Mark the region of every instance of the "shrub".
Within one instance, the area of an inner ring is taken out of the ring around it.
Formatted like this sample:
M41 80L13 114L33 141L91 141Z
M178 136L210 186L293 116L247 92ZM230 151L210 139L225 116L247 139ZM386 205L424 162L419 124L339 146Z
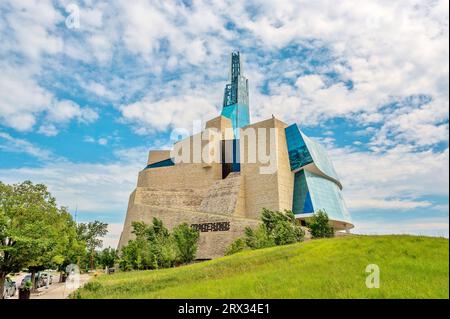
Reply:
M279 245L283 245L302 241L304 237L304 232L292 211L285 210L284 212L275 211L271 211L267 209L263 209L261 216L262 224L255 230L248 227L245 230L245 237L242 239L238 239L230 245L227 251L227 254L231 254L242 250L246 248L255 249L264 248Z
M190 228L188 224L184 223L174 228L173 232L173 236L176 244L177 250L177 257L180 262L185 263L192 262L195 258L197 249L197 245L199 238L199 232L191 227Z
M313 214L313 215L310 220L310 221L307 222L307 226L310 230L312 238L322 238L333 237L334 235L334 228L329 224L329 220L328 216L325 211L321 210L320 210Z
M275 227L272 233L273 238L276 245L284 245L293 243L298 242L303 240L304 234L303 230L299 227L293 227L289 222L285 221L280 221Z
M304 232L299 222L292 211L286 210L285 209L284 213L276 211L274 212L264 209L263 208L262 220L270 235L273 239L275 245L284 245L302 241L304 238Z
M275 243L268 230L264 224L254 231L252 228L248 227L245 230L245 245L251 249L257 249L270 247L275 245Z
M226 255L231 255L242 251L247 248L245 241L241 238L239 238L233 242L229 247L226 252Z

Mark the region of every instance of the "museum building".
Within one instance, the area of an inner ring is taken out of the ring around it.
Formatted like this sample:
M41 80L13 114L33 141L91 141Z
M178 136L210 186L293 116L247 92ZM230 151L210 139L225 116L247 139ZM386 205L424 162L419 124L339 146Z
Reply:
M232 52L230 58L229 83L225 85L222 114L208 121L203 131L181 139L174 143L172 150L150 150L146 167L138 174L137 188L130 195L127 213L119 244L119 250L132 238L132 221L152 222L153 217L160 219L170 229L184 222L199 230L200 235L197 259L208 259L223 256L229 245L237 238L243 236L246 227L257 227L260 222L260 215L263 208L280 211L291 210L302 222L319 210L324 210L328 215L331 223L337 231L348 231L353 225L342 195L342 185L324 147L301 131L297 124L289 125L274 117L256 123L250 124L248 80L243 76L242 61L240 52Z

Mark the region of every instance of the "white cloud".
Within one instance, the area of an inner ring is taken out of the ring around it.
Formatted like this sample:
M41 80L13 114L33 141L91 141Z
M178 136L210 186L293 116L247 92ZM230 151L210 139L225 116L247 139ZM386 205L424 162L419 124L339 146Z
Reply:
M432 206L432 203L427 201L416 201L398 200L381 199L364 198L360 199L355 199L351 200L351 208L356 209L368 209L372 208L381 209L396 210L394 209L403 210L418 208L424 208ZM370 197L370 193L365 196Z
M361 221L357 223L351 233L364 234L413 234L449 237L449 222L448 218L414 218L395 223L391 223L382 220L368 221Z
M32 79L32 75L23 68L17 68L5 67L0 63L0 115L3 125L11 127L19 131L26 131L31 129L36 122L36 116L47 109L52 104L52 94L42 88Z
M40 117L46 115L38 130L38 132L48 136L53 136L58 133L57 126L66 123L72 119L76 119L80 122L85 123L91 123L98 118L97 112L87 107L82 108L72 101L55 99L52 93L38 85L33 78L33 74L22 68L17 68L3 67L0 64L0 118L4 126L13 128L18 131L31 131L39 121Z
M412 152L407 148L399 146L383 153L357 151L349 148L331 149L330 154L342 181L346 201L350 209L395 209L404 210L414 208L429 207L433 204L420 198L431 196L448 196L449 188L449 148L441 152L424 151L420 152Z
M112 223L108 224L108 232L106 236L102 238L103 242L103 246L101 247L105 248L110 247L115 249L117 248L121 233L123 228L123 224L121 223Z
M102 145L106 145L108 142L109 141L105 138L100 138L98 141L99 144Z
M10 169L0 169L0 180L6 183L15 183L30 180L35 183L43 183L47 185L50 191L58 199L58 204L69 207L72 212L76 207L79 212L97 213L102 212L114 216L121 212L125 213L128 198L135 185L138 172L146 165L147 150L140 149L129 149L123 153L117 153L118 158L108 163L74 163L64 159L47 160L41 167L26 167ZM26 152L38 152L31 149ZM122 157L124 153L128 154Z
M37 132L44 135L49 136L55 136L58 134L58 130L55 125L51 124L45 124L40 126Z
M392 110L384 116L384 122L382 127L377 133L372 140L372 144L377 145L383 145L395 142L401 142L419 146L427 146L436 144L442 142L448 142L448 133L449 129L448 120L448 100L439 99L416 108L410 106L400 107L396 110ZM395 138L388 138L392 136Z
M93 122L97 120L98 116L97 112L87 107L81 108L79 105L72 101L66 100L56 102L47 112L47 117L51 122L62 123L66 123L72 119L76 119L83 123L89 123Z
M47 160L51 158L52 154L50 151L40 148L25 140L13 137L9 134L0 131L0 151L4 152L25 153L36 158L40 160Z
M204 122L218 115L218 111L209 100L201 96L184 96L166 99L158 101L154 101L149 97L135 103L121 106L120 109L125 120L139 125L138 132L147 133L153 131L164 131L169 128L183 128L190 129L195 121L201 120Z
M51 1L32 0L28 1L8 1L0 5L5 9L2 13L7 28L12 31L8 33L8 37L2 39L2 44L5 50L15 52L26 55L28 59L39 60L42 54L54 54L60 52L63 46L62 38L55 36L56 24L62 21L63 17L54 7Z
M33 130L39 122L38 132L48 136L53 136L57 134L59 124L75 119L84 123L90 123L96 120L98 115L94 110L87 108L80 108L74 101L60 100L55 97L55 92L41 85L42 80L41 75L47 71L48 63L44 60L63 52L64 43L63 38L57 35L57 25L62 22L64 18L54 6L53 1L8 1L0 5L1 18L0 27L2 34L2 45L0 49L0 53L4 58L0 64L0 118L2 125L24 132Z

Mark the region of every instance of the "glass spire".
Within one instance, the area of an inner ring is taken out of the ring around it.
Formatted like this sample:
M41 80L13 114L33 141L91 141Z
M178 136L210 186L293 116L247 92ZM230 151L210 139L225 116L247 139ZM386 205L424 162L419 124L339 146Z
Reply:
M248 79L243 76L242 57L238 51L231 53L230 61L229 78L230 83L226 84L224 92L223 107L221 115L231 119L235 136L238 137L240 128L249 124L250 123L249 108Z

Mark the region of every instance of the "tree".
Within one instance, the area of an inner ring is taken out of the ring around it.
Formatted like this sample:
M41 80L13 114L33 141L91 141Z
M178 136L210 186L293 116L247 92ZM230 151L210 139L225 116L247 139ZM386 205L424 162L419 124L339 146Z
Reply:
M115 262L117 257L117 250L110 247L107 248L103 249L98 255L99 264L104 268L109 267L114 267Z
M199 231L192 228L186 223L183 223L173 229L173 234L177 248L178 256L179 261L183 263L188 263L194 260L196 255L198 241L199 239Z
M152 269L156 268L156 261L155 257L151 252L149 243L146 239L138 238L140 239L131 240L127 245L122 248L120 257L119 261L119 265L120 269L125 271L134 270Z
M33 288L34 291L36 288L34 277L38 272L48 268L56 266L61 271L65 269L67 265L78 262L80 257L84 254L86 247L85 243L82 241L78 241L76 231L76 223L65 207L61 207L48 213L48 223L47 232L44 239L47 240L48 244L46 248L42 250L40 255L35 258L29 263L28 268L31 273Z
M127 245L123 247L120 253L119 266L122 270L143 269L151 269L166 268L174 266L176 262L188 263L194 259L197 250L198 232L192 229L186 224L182 224L174 229L172 235L159 219L153 218L152 224L148 225L143 222L132 222L133 229L132 233L137 237L133 240L129 241Z
M95 249L102 246L103 242L100 238L105 236L108 232L107 228L109 224L97 221L86 223L81 223L77 225L77 231L78 239L84 241L86 245L89 254L90 262L90 270L94 269Z
M333 237L334 235L334 228L330 225L328 216L325 211L321 210L320 210L313 214L313 215L309 221L307 222L307 226L310 230L312 238L320 238Z
M151 260L149 267L150 269L165 268L173 266L176 258L176 249L174 240L168 230L160 219L153 218L151 226L141 222L136 222L132 223L133 228L133 232L136 236L137 240L146 239L147 243L140 243L139 247L142 247L149 250L149 256L147 251L139 253L144 257Z
M65 209L57 207L55 198L51 196L44 184L33 184L29 180L19 184L9 185L0 182L0 291L3 291L5 277L8 273L18 271L28 266L32 274L33 289L35 283L34 278L37 270L50 265L56 261L64 260L63 256L58 256L62 249L58 249L61 238L65 238L67 232L63 230L63 221L70 219Z
M59 237L58 244L58 255L53 258L54 263L58 268L59 271L65 271L66 267L70 264L78 264L80 267L80 261L82 257L86 254L86 244L84 240L78 238L77 229L77 225L70 214L64 209L61 215L62 220L60 233L65 235Z

